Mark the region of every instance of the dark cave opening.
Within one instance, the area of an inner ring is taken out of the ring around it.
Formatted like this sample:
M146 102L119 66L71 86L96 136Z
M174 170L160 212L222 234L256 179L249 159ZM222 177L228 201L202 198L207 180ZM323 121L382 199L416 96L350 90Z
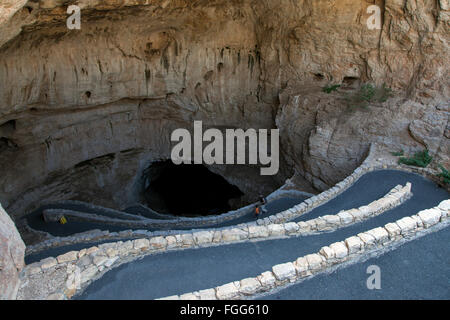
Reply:
M179 216L204 216L221 214L233 209L229 202L233 199L239 198L244 195L237 187L227 182L223 177L212 172L206 167L202 165L175 165L170 161L154 162L144 173L145 184L143 196L148 207L160 213L164 213Z

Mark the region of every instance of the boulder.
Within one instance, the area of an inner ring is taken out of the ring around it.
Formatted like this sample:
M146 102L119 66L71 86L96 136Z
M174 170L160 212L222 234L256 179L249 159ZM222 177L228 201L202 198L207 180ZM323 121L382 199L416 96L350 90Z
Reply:
M16 297L19 285L19 273L24 267L24 263L25 245L13 221L0 205L0 300L9 299L15 299Z

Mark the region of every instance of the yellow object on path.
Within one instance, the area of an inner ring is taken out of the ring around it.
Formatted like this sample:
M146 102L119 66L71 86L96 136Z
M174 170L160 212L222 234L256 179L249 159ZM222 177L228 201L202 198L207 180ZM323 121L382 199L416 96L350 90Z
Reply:
M61 224L66 224L67 223L67 219L63 216L62 216L59 221Z

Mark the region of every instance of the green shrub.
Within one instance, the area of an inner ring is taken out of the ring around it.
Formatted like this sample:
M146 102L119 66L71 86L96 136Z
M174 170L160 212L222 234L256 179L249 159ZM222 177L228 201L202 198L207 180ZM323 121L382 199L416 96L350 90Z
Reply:
M348 107L351 109L363 108L367 108L370 104L376 102L381 103L386 101L393 95L392 90L384 84L380 87L376 87L371 84L365 84L360 87L358 91L351 95L347 95L345 98L347 102Z
M391 153L394 157L395 156L399 157L404 155L404 150L399 151L401 152L393 152Z
M336 85L327 86L322 89L325 93L329 94L334 91L337 91L338 88L342 86L338 84Z
M441 168L441 173L437 176L443 178L444 183L446 184L450 184L450 174L449 170L445 169L442 165L439 165L440 170Z
M432 159L432 157L428 154L428 150L426 150L419 152L415 153L413 157L407 158L402 156L399 160L399 164L402 164L414 166L425 168L426 167L431 163Z

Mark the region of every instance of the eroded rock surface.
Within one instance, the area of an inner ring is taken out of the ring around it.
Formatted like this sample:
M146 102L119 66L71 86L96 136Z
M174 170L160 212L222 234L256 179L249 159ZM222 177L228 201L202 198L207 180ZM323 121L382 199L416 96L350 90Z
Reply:
M449 15L448 0L398 1L253 0L235 1L222 0L208 1L168 0L78 1L82 11L81 30L68 30L66 26L68 0L6 1L0 7L0 78L4 84L0 89L0 197L8 211L20 216L34 208L44 199L48 201L73 198L113 207L122 207L135 202L142 172L152 161L168 159L171 147L170 134L175 128L191 127L194 120L202 120L205 127L280 128L283 159L278 183L294 174L309 182L317 189L324 189L343 178L362 161L372 141L392 151L403 149L408 153L427 148L438 162L448 167L450 150L448 129L449 99ZM349 112L344 97L366 82L385 84L394 90L395 96L387 101ZM369 30L367 7L372 4L380 5L382 13L382 30ZM230 170L229 181L247 188L248 184ZM341 84L340 92L324 93L321 89L328 84Z
M19 274L24 266L24 260L25 246L23 241L13 222L7 213L3 209L0 204L0 300L5 299L15 299L19 286Z

